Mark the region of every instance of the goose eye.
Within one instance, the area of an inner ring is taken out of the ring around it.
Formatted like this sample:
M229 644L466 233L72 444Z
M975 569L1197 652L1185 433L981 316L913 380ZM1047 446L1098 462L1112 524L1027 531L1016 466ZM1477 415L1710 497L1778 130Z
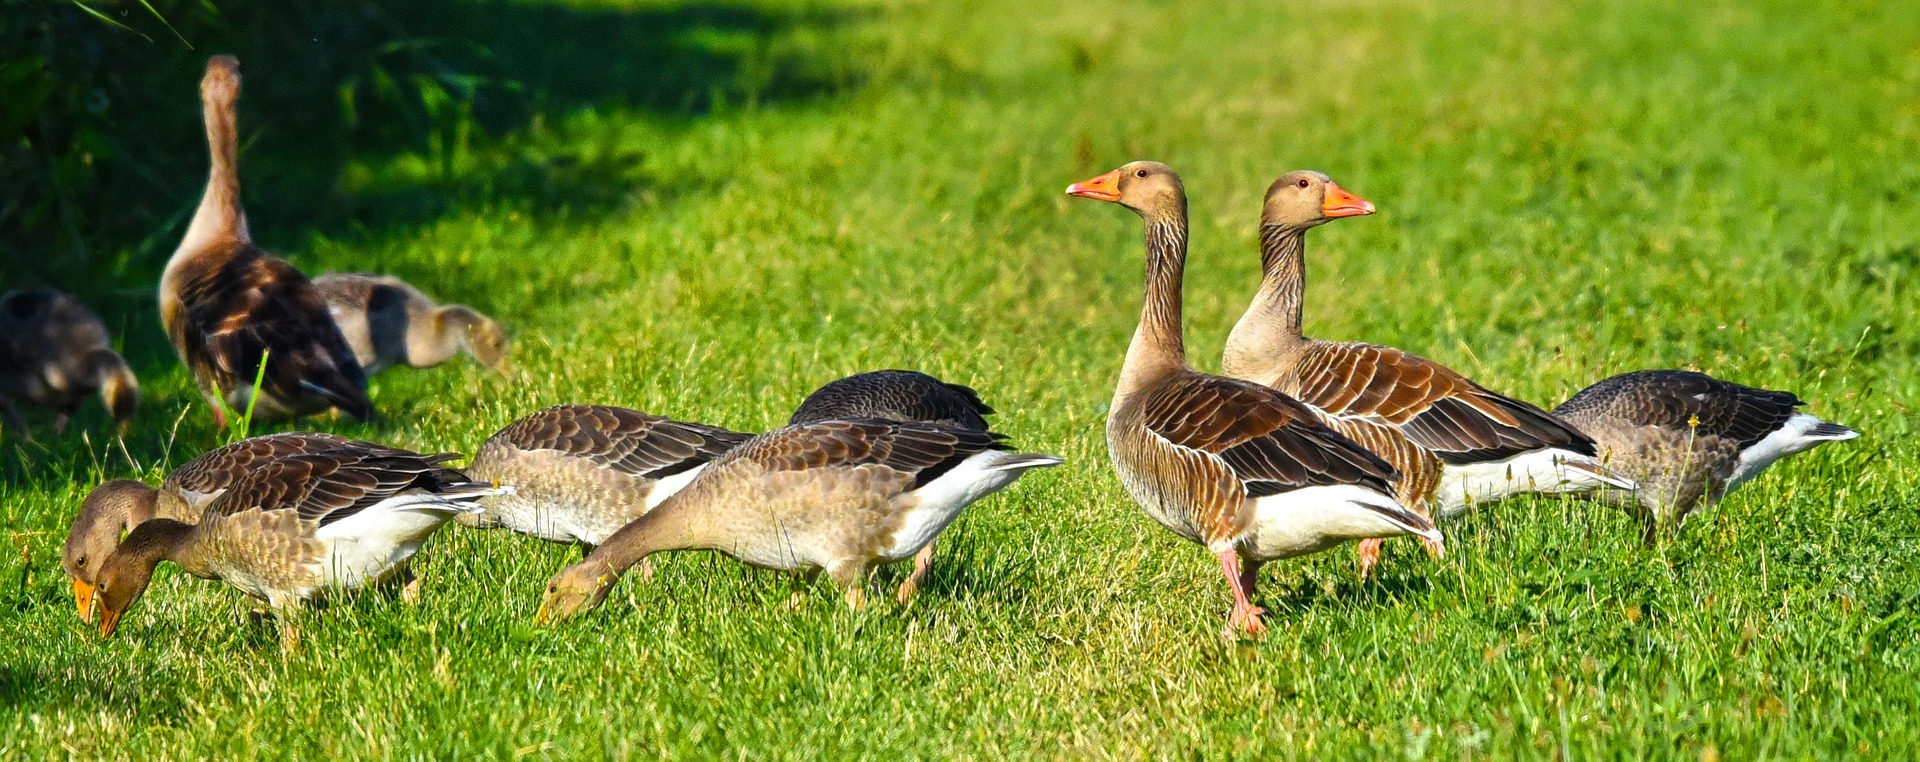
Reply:
M80 568L85 568L89 560L83 557L76 560L76 566Z
M1144 169L1136 170L1136 177L1143 178L1148 176L1148 171Z
M1309 187L1309 182L1306 178L1302 178L1297 181L1297 187L1304 189Z

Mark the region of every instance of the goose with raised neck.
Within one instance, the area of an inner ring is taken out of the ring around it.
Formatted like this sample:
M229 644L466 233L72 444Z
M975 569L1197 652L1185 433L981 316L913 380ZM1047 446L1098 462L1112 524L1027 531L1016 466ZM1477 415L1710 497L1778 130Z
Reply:
M238 61L230 56L216 56L209 60L201 90L211 164L208 183L199 208L162 275L159 292L160 314L170 340L212 407L216 424L226 426L225 410L252 410L259 419L288 418L335 408L364 422L374 417L365 375L330 315L319 293L298 269L253 244L241 204L237 162L236 107L240 89ZM256 378L261 389L255 400Z
M1187 363L1182 339L1181 290L1187 242L1186 196L1178 174L1158 162L1135 162L1067 188L1070 195L1116 203L1140 215L1145 226L1146 282L1140 319L1121 368L1106 428L1110 455L1123 486L1148 515L1180 537L1204 546L1217 557L1233 597L1229 629L1254 636L1264 632L1263 609L1255 604L1257 569L1265 562L1318 552L1351 540L1412 534L1439 541L1442 537L1431 521L1399 503L1394 496L1395 471L1389 464L1319 422L1317 413L1293 398L1257 383L1196 372Z
M1600 465L1590 438L1531 404L1494 393L1444 365L1397 349L1373 344L1312 339L1303 334L1302 317L1305 294L1305 244L1308 231L1335 219L1373 214L1376 208L1318 172L1302 170L1285 174L1270 186L1264 198L1260 230L1263 282L1256 296L1229 336L1222 365L1226 374L1270 386L1297 398L1319 412L1326 423L1392 463L1401 472L1400 501L1427 515L1453 516L1473 504L1527 492L1568 493L1631 485ZM1362 576L1378 561L1378 540L1360 546Z

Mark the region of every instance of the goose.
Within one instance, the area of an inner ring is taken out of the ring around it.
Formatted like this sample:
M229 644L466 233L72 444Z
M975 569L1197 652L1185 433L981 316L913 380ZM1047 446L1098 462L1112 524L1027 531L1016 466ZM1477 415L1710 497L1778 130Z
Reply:
M139 394L137 379L124 359L112 349L105 325L75 297L55 290L12 291L0 297L0 421L11 427L26 430L13 404L24 403L55 410L55 432L64 432L72 416L85 398L98 392L122 434L128 430L137 409Z
M466 472L475 480L512 486L513 492L481 499L480 511L459 516L461 524L478 528L501 528L554 542L596 547L624 526L655 507L690 482L710 461L752 436L707 425L677 421L626 408L600 405L560 405L540 410L514 421L489 438L478 450Z
M996 412L984 403L974 389L965 385L951 384L919 371L888 369L857 374L830 382L810 394L787 422L794 425L840 418L869 418L906 422L938 423L982 432L990 430L984 416ZM916 554L912 571L896 590L896 600L903 605L909 602L930 570L934 553L934 542L930 541Z
M1430 520L1396 500L1392 465L1321 423L1319 413L1291 397L1259 383L1197 372L1187 363L1182 334L1182 283L1187 241L1187 200L1179 176L1163 163L1138 161L1067 188L1070 195L1119 204L1141 216L1145 224L1146 282L1143 311L1122 365L1107 424L1109 452L1123 486L1148 515L1180 537L1204 545L1218 560L1234 597L1228 628L1251 636L1265 633L1264 610L1253 604L1258 568L1266 562L1318 552L1350 540L1411 534L1439 543L1443 536Z
M1302 332L1306 232L1331 220L1373 214L1376 207L1344 189L1323 173L1302 170L1284 174L1269 187L1264 200L1260 232L1263 278L1260 290L1229 335L1223 358L1223 373L1277 389L1309 405L1326 424L1386 459L1402 474L1397 498L1418 512L1450 519L1474 504L1525 492L1566 493L1632 485L1600 465L1591 438L1531 404L1493 392L1444 365L1399 349L1379 345L1308 338ZM1377 562L1381 540L1360 544L1362 577Z
M494 320L465 305L440 305L415 287L398 278L360 273L330 273L314 278L313 283L327 303L331 315L363 369L370 376L396 365L427 369L449 360L463 350L484 366L501 373L508 372L509 339L504 329Z
M79 617L90 625L93 621L93 601L100 564L115 550L123 535L149 519L164 518L190 523L198 522L207 505L235 482L268 461L290 455L338 448L353 443L342 436L314 433L284 433L249 438L203 454L170 473L158 489L132 479L114 479L99 485L86 496L64 542L62 564L71 581Z
M642 559L659 552L697 549L717 551L755 567L798 571L813 577L822 571L843 590L847 605L857 610L865 606L867 571L873 566L912 557L970 504L1013 483L1027 471L1061 464L1054 455L1013 453L997 435L957 427L866 419L836 419L781 428L752 438L717 458L687 487L619 531L580 562L560 572L549 583L537 619L541 624L573 618L600 605L619 578Z
M1612 469L1633 478L1639 487L1632 492L1606 492L1603 499L1627 510L1642 521L1645 539L1651 543L1662 528L1675 528L1700 504L1714 504L1779 460L1828 442L1857 439L1859 432L1798 410L1805 403L1793 393L1749 387L1686 370L1642 370L1609 377L1582 390L1555 409L1553 413L1597 440L1601 459Z
M375 414L366 394L367 378L327 310L326 301L299 270L252 243L240 197L236 152L237 132L235 110L240 88L237 59L223 55L210 58L201 89L211 160L209 183L182 241L163 271L159 292L161 317L173 346L212 405L216 425L227 425L224 408L242 412L251 406L260 419L295 417L334 408L364 422ZM257 377L263 393L251 401Z
M128 608L146 591L158 562L170 561L197 577L220 580L279 612L284 646L298 638L291 619L297 605L330 589L356 589L385 579L416 552L424 541L454 514L476 510L475 501L499 491L442 465L457 454L427 455L351 441L340 447L290 455L261 462L209 503L197 523L157 517L137 525L100 566L97 593L102 637L111 637Z

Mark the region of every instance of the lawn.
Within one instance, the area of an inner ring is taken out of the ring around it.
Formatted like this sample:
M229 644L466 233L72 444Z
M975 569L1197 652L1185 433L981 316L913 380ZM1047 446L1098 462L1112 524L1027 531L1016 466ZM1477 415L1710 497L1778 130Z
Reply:
M559 627L532 626L542 586L575 550L449 526L421 554L422 605L373 591L311 615L299 651L283 655L271 629L249 624L240 594L167 568L110 643L76 620L57 553L84 492L105 477L152 478L225 441L157 328L150 279L178 236L132 250L148 280L119 284L118 328L145 386L141 421L121 443L95 405L66 436L0 444L0 524L16 546L0 562L0 758L423 757L1700 757L1902 756L1920 742L1920 478L1915 478L1914 270L1920 266L1920 17L1891 3L1381 2L1094 3L724 0L717 4L579 2L478 5L450 15L523 81L539 113L501 135L353 158L332 189L377 212L352 225L255 227L261 241L307 271L383 270L498 317L515 333L516 378L502 382L468 362L378 376L372 394L384 421L301 425L429 451L471 449L511 419L548 404L597 401L749 431L774 427L817 384L858 370L905 366L978 387L1015 444L1069 460L975 506L942 536L935 571L915 603L850 613L824 581L795 609L784 605L796 582L706 553L668 557L651 583L630 576L597 614ZM1448 524L1450 556L1438 564L1397 541L1376 580L1357 583L1349 549L1267 567L1262 590L1274 630L1263 643L1219 639L1229 598L1212 557L1152 523L1123 493L1104 452L1103 417L1141 296L1141 230L1132 214L1062 195L1065 184L1143 157L1182 171L1194 209L1187 340L1197 366L1216 370L1224 336L1256 288L1259 194L1283 170L1316 167L1382 210L1321 228L1310 237L1309 333L1395 345L1440 360L1499 390L1548 406L1606 374L1644 367L1693 367L1734 381L1793 391L1865 436L1785 462L1653 549L1621 513L1559 498L1513 500ZM279 120L242 110L242 138L271 153ZM243 179L267 198L287 198L242 157ZM162 201L190 207L200 188L187 182ZM626 92L659 71L675 89ZM664 43L628 58L622 40Z

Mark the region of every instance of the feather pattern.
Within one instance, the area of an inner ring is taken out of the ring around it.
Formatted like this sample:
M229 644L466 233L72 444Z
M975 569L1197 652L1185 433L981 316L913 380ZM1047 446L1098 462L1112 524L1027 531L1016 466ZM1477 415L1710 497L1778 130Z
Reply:
M946 383L924 373L906 370L881 370L849 376L826 384L808 396L790 419L789 425L808 423L837 418L873 418L898 421L940 423L983 431L989 428L984 416L995 413L970 386Z

